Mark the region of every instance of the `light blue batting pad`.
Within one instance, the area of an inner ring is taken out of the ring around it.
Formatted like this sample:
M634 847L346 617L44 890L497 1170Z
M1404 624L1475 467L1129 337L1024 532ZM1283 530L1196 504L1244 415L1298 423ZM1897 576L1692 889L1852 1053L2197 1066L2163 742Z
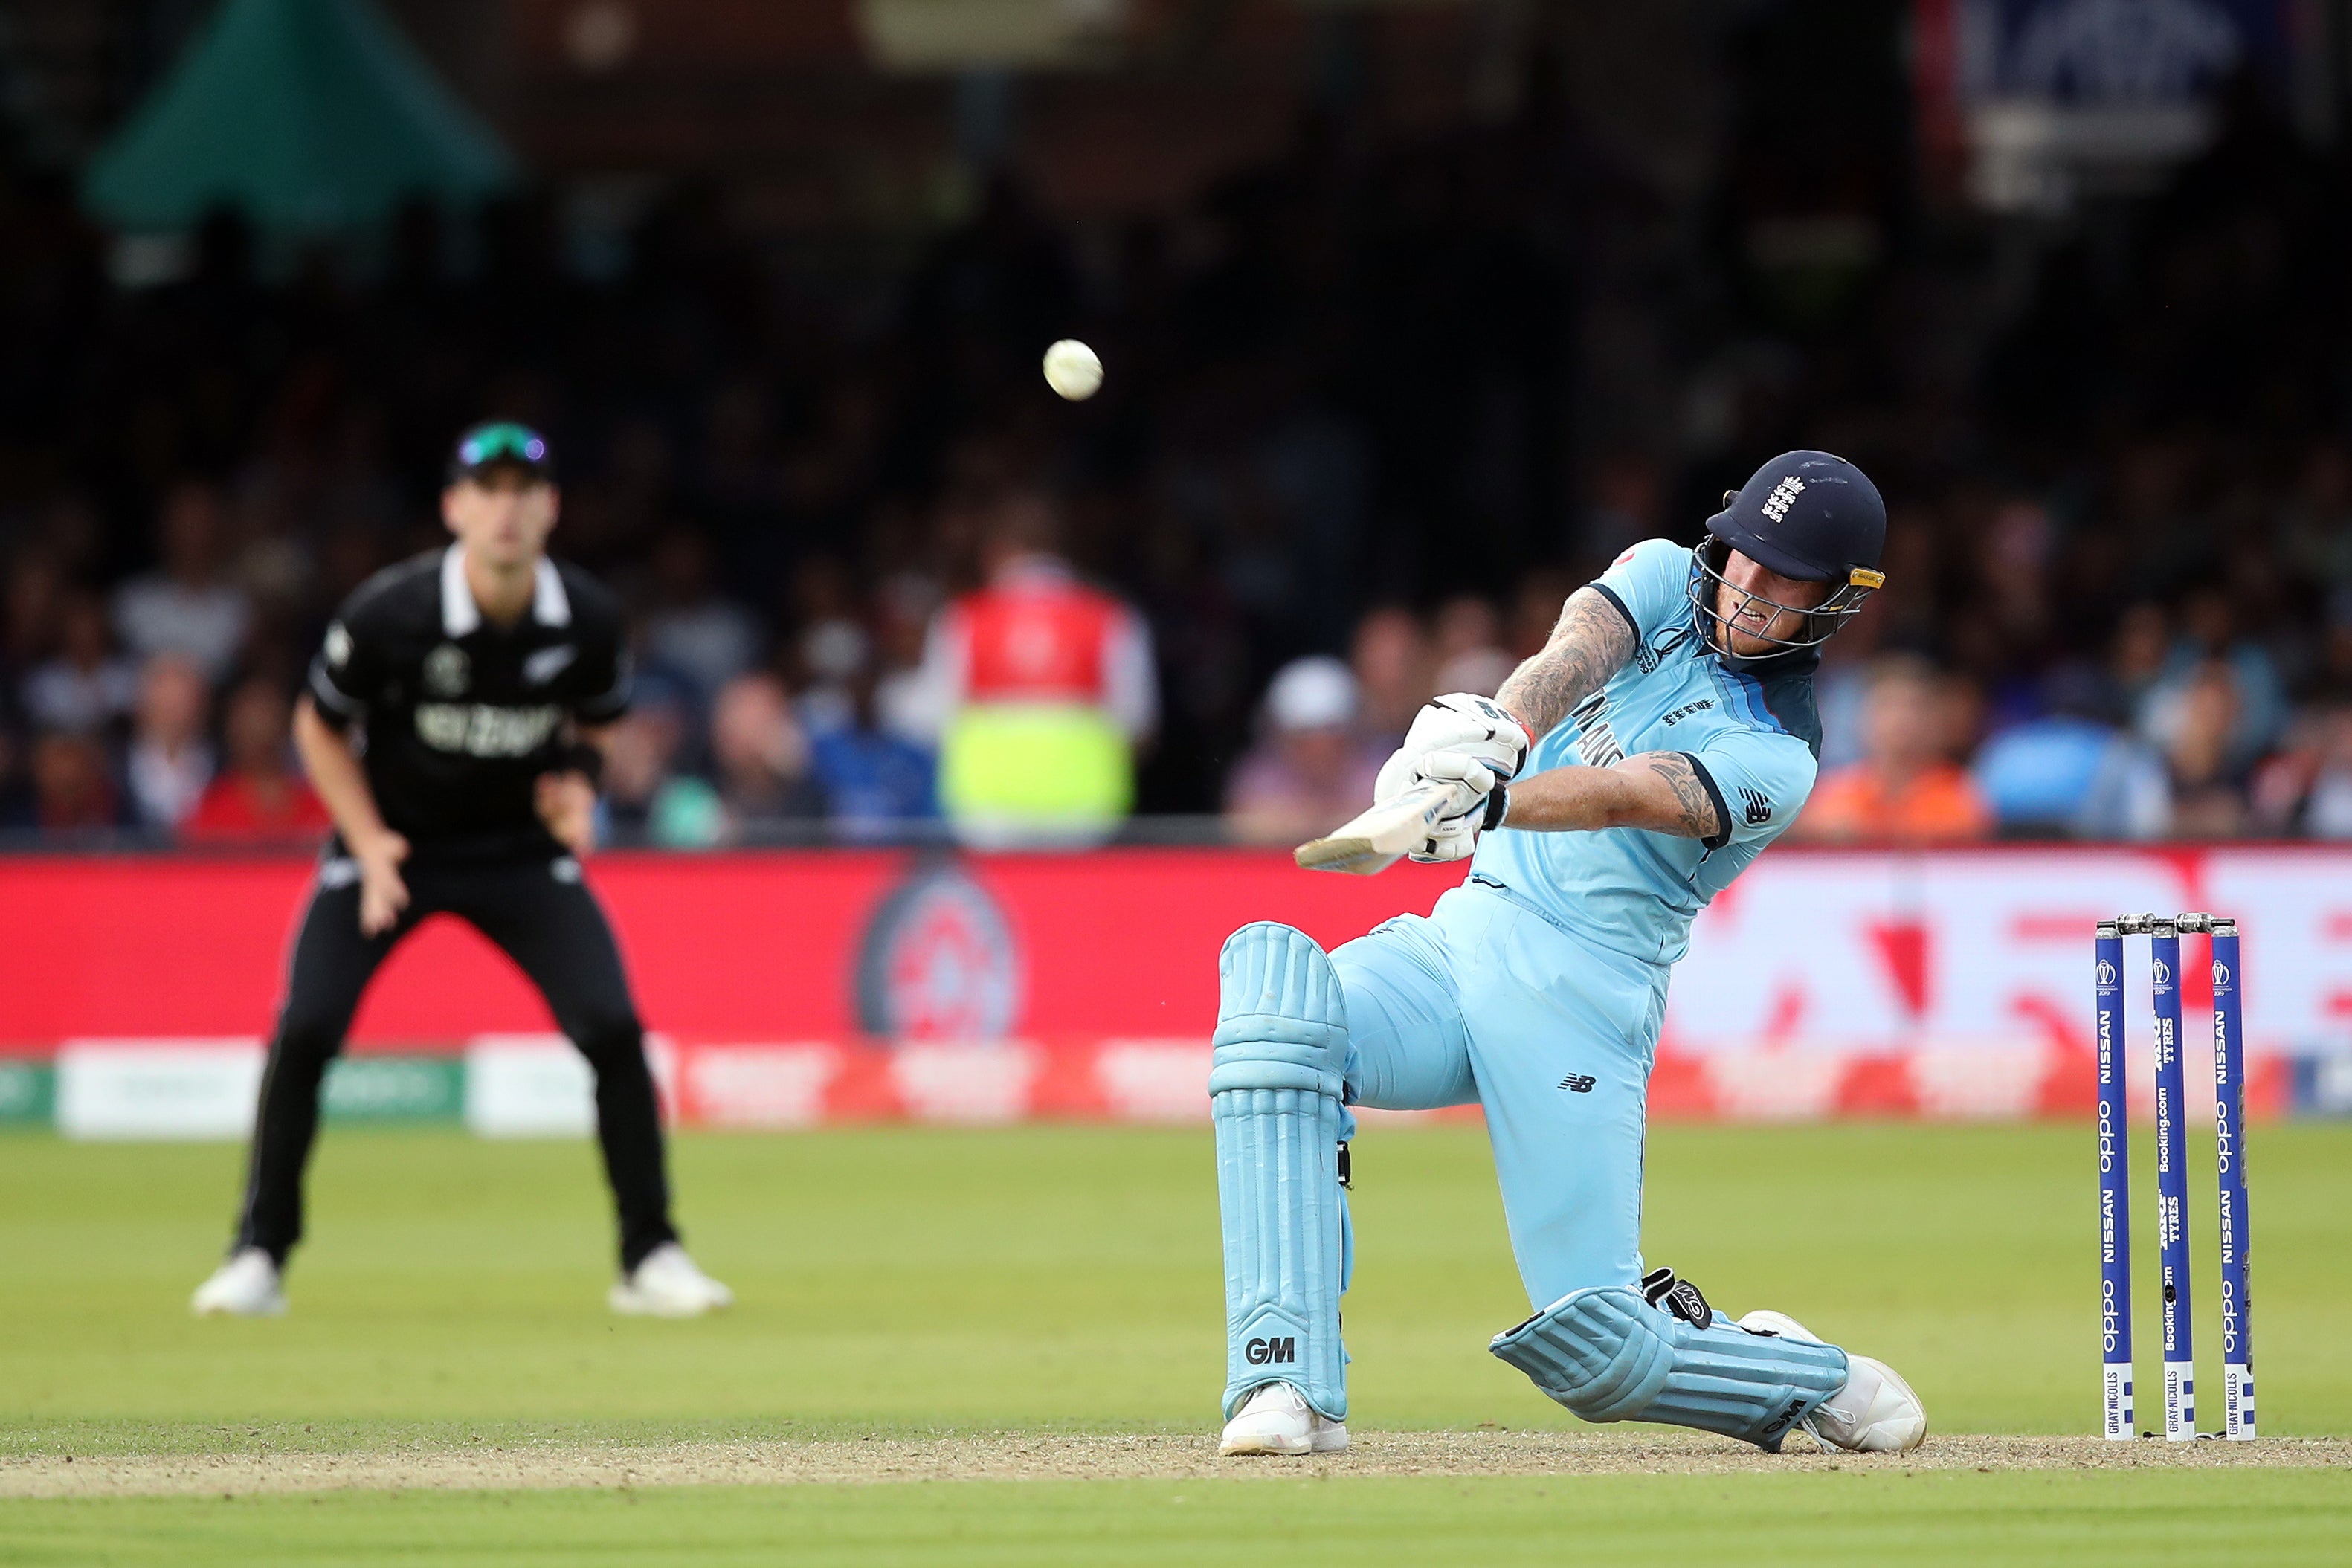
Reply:
M1289 1382L1327 1418L1344 1420L1347 1403L1339 1302L1346 1281L1346 1203L1338 1181L1337 1145L1345 1134L1343 1096L1348 1033L1341 987L1327 955L1303 933L1275 923L1244 926L1227 940L1220 957L1221 1000L1209 1085L1217 1153L1229 1337L1228 1380L1223 1405L1228 1419L1251 1390L1272 1381Z
M1590 1422L1638 1420L1694 1427L1748 1441L1773 1452L1815 1405L1843 1387L1848 1374L1846 1353L1834 1346L1749 1333L1722 1321L1703 1332L1647 1304L1634 1288L1607 1287L1571 1292L1490 1343L1492 1354L1527 1374L1545 1394Z

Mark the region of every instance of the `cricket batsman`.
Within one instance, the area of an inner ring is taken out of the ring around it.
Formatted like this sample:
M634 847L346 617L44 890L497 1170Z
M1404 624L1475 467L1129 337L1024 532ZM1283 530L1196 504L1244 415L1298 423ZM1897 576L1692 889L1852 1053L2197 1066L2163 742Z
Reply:
M1347 1391L1339 1307L1353 1265L1345 1194L1353 1106L1418 1109L1478 1102L1489 1130L1511 1244L1534 1313L1489 1346L1551 1398L1591 1422L1637 1420L1701 1428L1775 1450L1793 1427L1844 1450L1904 1451L1925 1437L1925 1408L1895 1372L1768 1311L1729 1321L1666 1269L1645 1274L1639 1244L1648 1079L1674 966L1695 915L1797 817L1813 783L1821 736L1811 684L1821 648L1883 582L1884 501L1858 467L1821 451L1793 451L1767 463L1710 517L1699 547L1644 540L1569 598L1547 646L1516 670L1494 699L1454 694L1425 706L1377 781L1377 802L1436 782L1454 793L1412 858L1472 865L1428 918L1403 915L1328 955L1302 932L1272 922L1245 925L1225 942L1210 1090L1218 1163L1229 1339L1222 1453L1301 1456L1346 1447Z

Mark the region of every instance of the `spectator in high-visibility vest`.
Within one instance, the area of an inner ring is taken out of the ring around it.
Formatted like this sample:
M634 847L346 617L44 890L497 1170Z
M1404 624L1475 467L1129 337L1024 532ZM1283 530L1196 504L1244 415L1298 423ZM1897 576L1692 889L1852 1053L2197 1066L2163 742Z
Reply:
M1055 550L1056 517L1051 500L1038 492L1020 489L999 503L983 547L984 587L947 605L934 621L927 646L925 681L940 720L940 803L960 839L982 845L1098 843L1112 835L1133 807L1135 754L1149 740L1158 719L1158 695L1150 632L1142 618L1119 600L1082 581Z

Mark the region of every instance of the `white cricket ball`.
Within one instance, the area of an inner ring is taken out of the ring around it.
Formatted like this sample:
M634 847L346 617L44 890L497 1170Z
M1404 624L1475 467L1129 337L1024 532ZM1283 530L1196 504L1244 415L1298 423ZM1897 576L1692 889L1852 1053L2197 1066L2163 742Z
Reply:
M1104 374L1102 363L1095 350L1080 340L1065 339L1053 343L1044 355L1043 371L1047 382L1059 396L1069 401L1082 401L1091 397L1100 388Z

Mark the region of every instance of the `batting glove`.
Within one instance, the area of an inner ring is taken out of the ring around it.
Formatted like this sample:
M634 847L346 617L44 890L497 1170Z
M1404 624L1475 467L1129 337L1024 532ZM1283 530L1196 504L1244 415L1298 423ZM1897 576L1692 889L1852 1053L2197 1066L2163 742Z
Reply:
M1480 833L1500 823L1508 801L1507 785L1491 762L1462 752L1435 752L1423 758L1422 780L1452 785L1456 790L1459 808L1435 823L1423 847L1411 852L1410 859L1428 864L1465 860L1474 852Z
M1442 696L1424 706L1416 716L1402 747L1385 763L1376 781L1374 803L1385 803L1428 777L1423 763L1433 753L1457 752L1482 760L1501 779L1515 777L1523 765L1532 741L1517 719L1487 697L1460 692Z

